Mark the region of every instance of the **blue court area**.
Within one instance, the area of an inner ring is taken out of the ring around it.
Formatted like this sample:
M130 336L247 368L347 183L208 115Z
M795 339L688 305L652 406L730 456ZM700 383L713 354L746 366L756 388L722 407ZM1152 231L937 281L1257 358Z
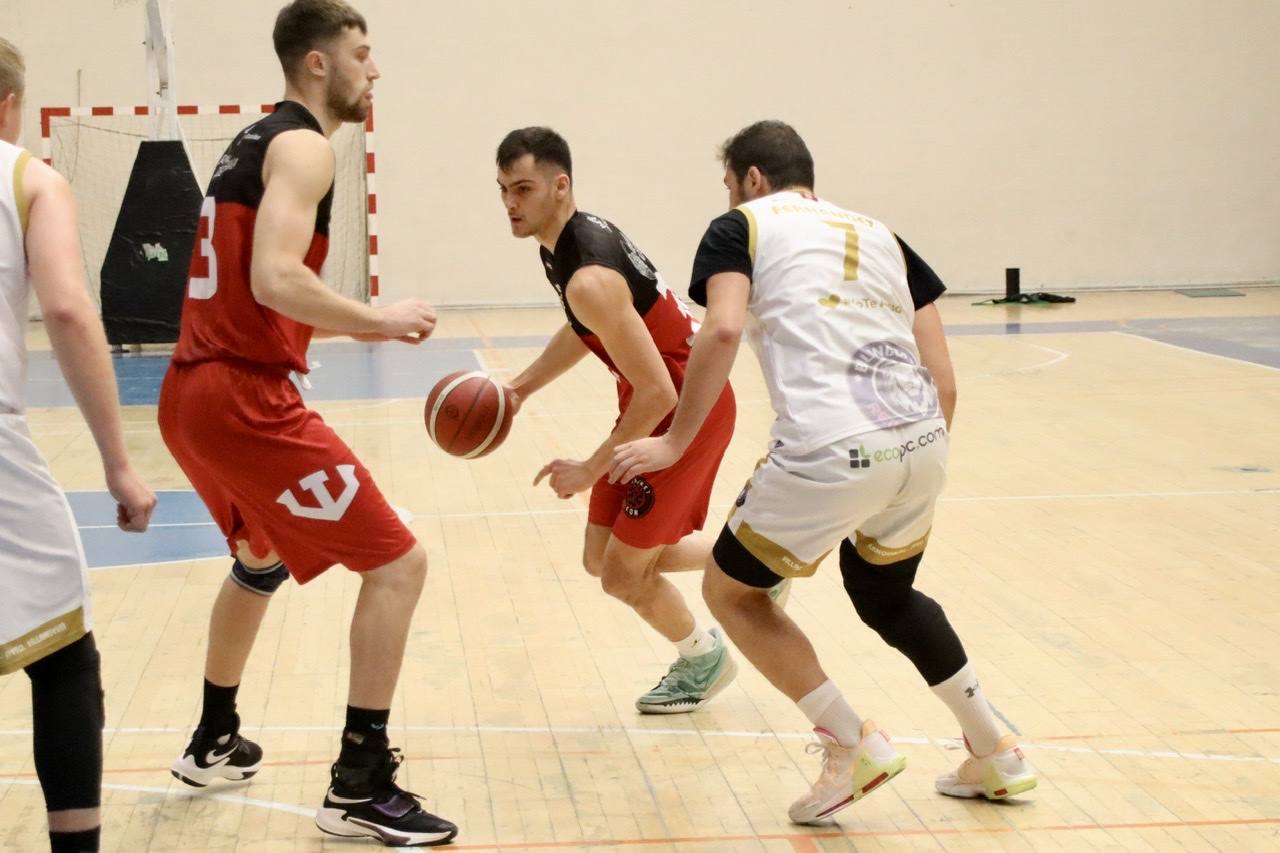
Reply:
M150 526L145 534L125 533L116 526L116 503L105 491L69 492L67 496L76 519L89 567L95 569L222 556L228 555L227 544L197 495L188 489L157 492L158 503Z
M308 378L312 387L303 391L305 399L319 401L424 398L437 379L456 370L480 369L476 350L542 347L548 336L508 336L485 339L466 337L429 340L417 347L391 344L321 343L311 347L312 370ZM1192 350L1280 369L1280 316L1037 322L1015 322L947 325L950 336L974 336L1122 332ZM123 405L153 405L157 403L159 387L169 361L168 354L119 355L114 361ZM28 403L30 407L74 406L74 401L50 352L32 352L29 368Z
M311 388L302 390L305 398L313 401L424 398L437 379L456 370L480 369L479 349L541 348L549 339L545 336L508 336L489 338L444 338L426 341L420 346L320 343L311 348ZM105 492L69 493L91 569L221 556L227 553L226 544L198 497L191 491L163 491L152 526L146 535L125 534L115 527L115 504ZM1126 333L1190 350L1280 369L1280 316L1239 317L955 324L946 327L951 336L989 336L1088 333ZM167 354L118 356L114 361L124 405L155 405L169 358ZM74 401L50 352L36 352L30 356L28 399L30 407L74 406Z
M475 352L485 345L479 338L445 338L426 341L416 347L402 344L320 343L312 346L309 354L312 368L308 378L312 387L303 391L305 398L312 401L387 399L425 397L438 378L455 371L479 369L480 365ZM160 384L169 364L169 354L118 355L114 361L122 405L156 405ZM29 408L74 406L75 402L50 351L31 353L27 391ZM501 346L541 346L548 338L510 338L533 343L505 343Z

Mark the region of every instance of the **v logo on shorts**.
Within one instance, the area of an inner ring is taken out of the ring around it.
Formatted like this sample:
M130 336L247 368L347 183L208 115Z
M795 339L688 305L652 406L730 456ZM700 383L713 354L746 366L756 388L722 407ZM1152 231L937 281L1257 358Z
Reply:
M277 502L282 504L293 514L299 517L327 521L337 521L341 519L355 498L359 485L354 466L349 464L337 465L335 469L345 483L345 487L340 495L335 499L326 487L329 477L324 470L317 471L302 478L298 483L304 492L311 492L319 506L303 506L295 495L292 488L286 490L277 498Z

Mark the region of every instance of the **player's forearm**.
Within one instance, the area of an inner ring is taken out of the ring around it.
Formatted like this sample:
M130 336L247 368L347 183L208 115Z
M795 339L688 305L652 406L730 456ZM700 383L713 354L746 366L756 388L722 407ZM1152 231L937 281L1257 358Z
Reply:
M732 323L710 325L704 324L697 334L691 352L675 416L667 434L670 440L683 452L691 443L723 392L740 345L741 327Z
M526 398L547 385L576 365L589 351L569 325L564 325L555 334L537 359L511 382L511 386L522 398Z
M82 309L53 311L45 314L44 321L49 338L63 374L94 438L106 470L115 471L129 466L124 443L116 381L104 332L100 321L87 304Z
M677 404L677 396L673 384L669 381L664 385L636 390L626 410L607 439L590 457L587 464L599 475L603 475L611 466L617 446L626 442L649 436Z
M929 304L918 310L913 323L913 333L923 366L928 370L938 391L940 406L949 430L957 401L957 384L940 314L935 304Z
M255 267L252 273L252 289L255 299L261 304L295 321L342 335L380 332L382 325L382 315L372 307L339 295L331 290L308 268L300 263L277 266Z

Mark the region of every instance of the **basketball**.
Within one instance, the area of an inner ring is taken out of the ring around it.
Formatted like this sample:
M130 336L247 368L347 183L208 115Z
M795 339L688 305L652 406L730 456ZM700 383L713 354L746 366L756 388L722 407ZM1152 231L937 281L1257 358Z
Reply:
M442 378L433 388L427 398L424 415L427 430L431 439L449 454L466 459L480 458L497 448L505 439L511 427L514 412L507 389L500 383L482 371L458 371Z

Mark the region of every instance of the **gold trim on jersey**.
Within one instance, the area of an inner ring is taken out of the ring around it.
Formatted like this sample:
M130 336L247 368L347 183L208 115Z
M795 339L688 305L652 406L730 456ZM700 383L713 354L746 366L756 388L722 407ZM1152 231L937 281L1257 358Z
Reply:
M83 607L77 607L72 611L54 618L15 639L0 646L0 676L13 673L74 642L86 634Z
M756 260L756 255L758 231L757 222L753 212L747 206L743 205L736 208L743 213L747 221L749 230L748 241L749 254L754 268Z
M24 175L26 166L32 155L27 151L23 150L19 154L15 164L13 178L13 190L15 206L20 222L21 231L25 234L28 226L29 210L29 201L25 194L24 183Z
M931 531L927 531L922 537L904 546L896 547L884 545L872 537L866 536L860 532L856 533L856 551L863 560L874 565L889 565L905 560L923 553Z
M783 578L812 576L821 562L830 552L829 550L810 563L803 562L787 549L754 530L746 521L742 521L734 532L735 538L754 556L773 572Z

